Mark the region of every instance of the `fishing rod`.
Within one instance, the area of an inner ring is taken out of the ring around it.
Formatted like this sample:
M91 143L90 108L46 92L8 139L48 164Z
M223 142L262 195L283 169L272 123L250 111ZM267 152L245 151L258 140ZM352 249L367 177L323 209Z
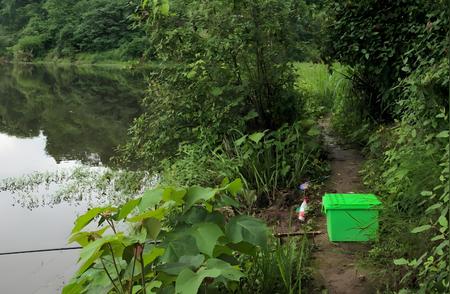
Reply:
M75 247L68 247L58 248L40 249L30 250L20 251L4 252L0 252L0 256L9 255L21 254L45 252L58 251L76 250L82 248L81 246L77 246Z
M21 254L36 253L46 252L59 251L78 250L84 248L80 246L76 246L74 247L53 248L45 249L40 249L30 250L20 251L4 252L0 252L0 256ZM321 181L329 177L330 176L322 176L308 181L303 184L305 184L313 183ZM303 192L303 196L305 194L305 190L307 190L308 186L305 186L305 188L301 188L299 187L303 185L302 183L298 188L299 190ZM151 241L147 243L154 244L161 243L161 241L157 240L159 241Z
M20 251L4 252L0 252L0 256L9 255L23 254L34 253L48 252L57 251L61 251L76 250L84 248L80 246L75 246L73 247L51 248L45 249L40 249L28 250ZM160 240L150 240L145 242L145 244L158 244L163 242Z

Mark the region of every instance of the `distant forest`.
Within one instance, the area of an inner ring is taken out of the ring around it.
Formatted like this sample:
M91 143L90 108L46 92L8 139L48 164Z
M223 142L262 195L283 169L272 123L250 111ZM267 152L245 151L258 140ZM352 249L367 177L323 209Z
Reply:
M133 17L133 13L140 1L126 0L81 0L77 1L65 0L0 0L0 56L7 59L15 59L26 61L37 59L72 59L76 56L82 59L84 53L86 58L94 58L116 60L128 60L149 57L152 51L144 31L135 27ZM94 56L100 52L102 52L101 56Z

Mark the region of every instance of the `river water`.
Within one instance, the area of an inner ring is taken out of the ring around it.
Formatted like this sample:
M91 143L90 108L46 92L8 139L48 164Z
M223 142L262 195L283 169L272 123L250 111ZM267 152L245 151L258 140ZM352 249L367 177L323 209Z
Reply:
M64 180L43 184L52 175L80 169L96 172L109 166L116 146L124 142L127 128L134 117L139 114L139 98L144 95L145 84L144 73L110 68L83 67L79 68L69 67L18 65L0 65L0 289L0 293L18 294L39 293L58 293L76 270L79 250L3 255L7 252L41 249L71 247L67 242L75 217L84 212L92 202L92 198L84 198L78 195L58 192L67 185ZM102 194L94 200L108 203L108 195Z

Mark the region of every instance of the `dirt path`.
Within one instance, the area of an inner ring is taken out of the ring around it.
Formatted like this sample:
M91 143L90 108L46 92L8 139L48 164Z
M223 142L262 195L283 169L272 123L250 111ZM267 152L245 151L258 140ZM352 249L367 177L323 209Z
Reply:
M318 220L318 229L326 233L316 237L315 241L317 248L313 255L314 261L316 290L322 291L322 293L339 294L356 294L375 293L374 289L370 284L367 278L367 273L363 270L359 268L357 262L359 254L368 250L368 246L363 244L353 243L331 243L328 239L326 232L326 219L322 215ZM352 192L362 192L363 188L359 174L363 159L358 150L340 145L337 141L331 134L328 120L325 120L320 123L324 131L324 139L329 152L329 159L331 163L331 176L327 188L327 192L341 193Z

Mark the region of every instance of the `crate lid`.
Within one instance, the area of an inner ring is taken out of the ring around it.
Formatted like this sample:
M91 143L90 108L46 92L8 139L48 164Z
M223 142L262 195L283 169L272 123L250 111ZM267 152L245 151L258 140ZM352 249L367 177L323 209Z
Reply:
M322 203L325 213L329 209L373 209L382 204L374 194L356 194L352 193L344 194L330 194L328 193L323 196Z

